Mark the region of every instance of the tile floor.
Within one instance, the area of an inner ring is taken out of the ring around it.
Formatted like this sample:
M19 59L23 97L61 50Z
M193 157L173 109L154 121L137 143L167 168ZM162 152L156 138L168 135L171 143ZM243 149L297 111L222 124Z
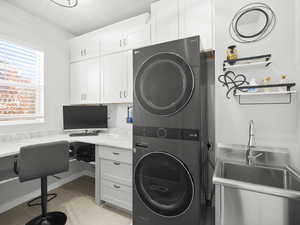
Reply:
M61 211L67 214L68 218L67 225L131 225L131 216L125 212L117 210L108 206L96 206L94 198L94 179L87 177L82 177L57 189L52 192L58 193L58 197L48 203L48 211ZM4 213L0 214L0 225L25 225L30 220L40 214L40 206L28 207L25 203L14 208Z

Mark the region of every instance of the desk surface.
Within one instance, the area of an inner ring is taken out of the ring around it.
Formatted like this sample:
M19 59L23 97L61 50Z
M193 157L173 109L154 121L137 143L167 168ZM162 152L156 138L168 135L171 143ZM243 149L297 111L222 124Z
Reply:
M98 145L107 146L126 149L132 149L132 137L129 135L123 135L119 134L107 133L101 134L101 133L97 136L89 136L71 137L67 134L47 136L43 137L29 139L25 139L20 141L10 142L6 142L0 143L0 158L14 155L19 154L20 148L24 146L37 144L57 141L61 141L63 140L71 142L76 142L74 141L89 143Z

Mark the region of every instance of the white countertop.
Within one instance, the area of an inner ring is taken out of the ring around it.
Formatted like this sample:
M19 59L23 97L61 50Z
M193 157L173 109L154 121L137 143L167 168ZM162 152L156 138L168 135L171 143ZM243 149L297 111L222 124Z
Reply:
M21 147L29 145L58 141L63 141L63 140L71 142L76 142L74 141L89 143L98 145L107 146L126 149L132 149L132 136L130 135L119 134L109 133L101 133L97 136L87 136L71 137L67 134L55 135L48 136L36 138L20 140L21 141L7 142L0 142L0 158L15 155L19 153Z

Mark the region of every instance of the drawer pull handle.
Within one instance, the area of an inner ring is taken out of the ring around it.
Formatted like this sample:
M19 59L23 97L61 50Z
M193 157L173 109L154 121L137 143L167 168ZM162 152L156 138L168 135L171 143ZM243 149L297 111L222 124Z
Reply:
M121 187L118 185L113 185L114 188L119 189Z
M136 143L135 146L137 147L144 148L148 148L148 144L144 143Z
M113 152L113 155L119 155L121 153L115 152Z
M119 162L115 162L112 164L116 165L120 165L120 163Z

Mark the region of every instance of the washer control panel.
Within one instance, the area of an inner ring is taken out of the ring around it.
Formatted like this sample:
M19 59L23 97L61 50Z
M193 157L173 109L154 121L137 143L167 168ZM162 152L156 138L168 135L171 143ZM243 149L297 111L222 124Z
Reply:
M180 140L199 141L200 141L200 130L190 129L167 128L159 127L146 127L134 126L133 129L133 135L138 136L150 137L157 138L176 139Z

